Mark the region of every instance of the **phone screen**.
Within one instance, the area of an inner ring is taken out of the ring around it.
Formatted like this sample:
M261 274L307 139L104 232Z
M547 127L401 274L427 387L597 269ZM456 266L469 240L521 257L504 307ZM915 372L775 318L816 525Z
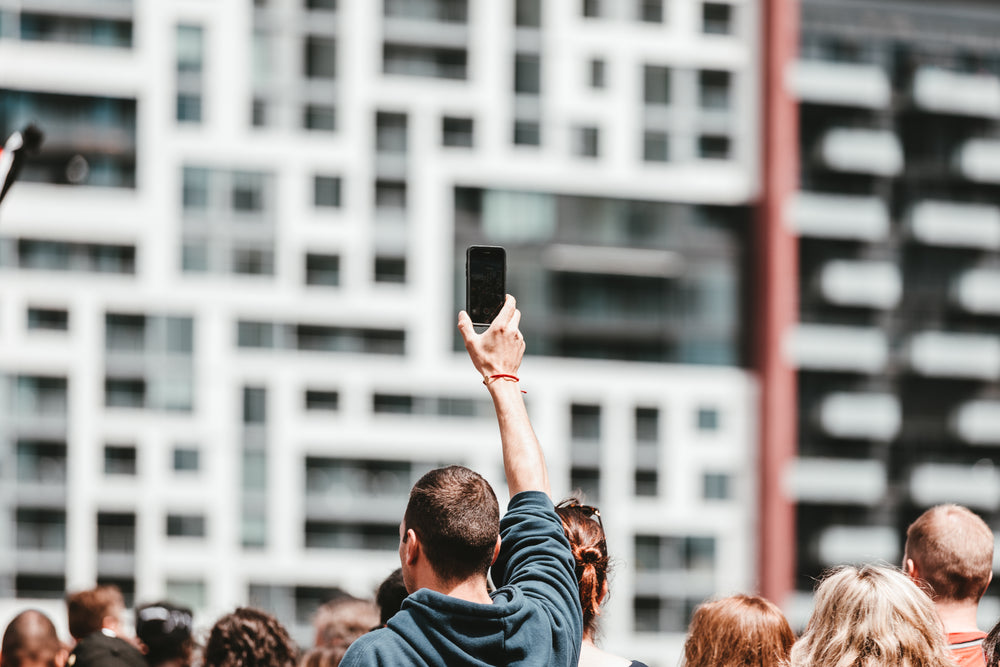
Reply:
M467 311L474 324L488 326L499 312L504 303L506 291L505 285L506 255L504 248L496 246L470 246L467 250L466 276L467 280Z

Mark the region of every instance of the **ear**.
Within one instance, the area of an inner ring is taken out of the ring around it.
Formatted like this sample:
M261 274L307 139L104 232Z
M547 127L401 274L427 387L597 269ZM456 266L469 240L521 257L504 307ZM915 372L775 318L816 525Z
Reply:
M495 562L499 554L501 546L501 539L498 534L491 562L491 566Z
M406 539L404 543L404 551L403 556L407 565L413 565L419 557L422 548L416 535L412 529L408 529L406 532Z
M919 575L916 566L914 562L911 558L907 558L904 562L904 566L903 568L908 577L915 581L919 581Z

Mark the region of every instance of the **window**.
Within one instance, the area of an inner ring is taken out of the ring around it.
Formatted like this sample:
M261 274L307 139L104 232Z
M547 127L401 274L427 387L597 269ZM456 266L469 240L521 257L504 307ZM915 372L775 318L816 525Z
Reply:
M541 26L541 4L542 0L516 0L515 5L515 25L518 27L532 27L536 28Z
M474 139L473 126L473 119L469 118L451 117L446 116L442 118L442 145L454 147L473 147Z
M306 38L305 45L305 55L304 59L305 77L312 79L333 79L336 74L336 41L332 39L311 35Z
M663 0L638 0L639 3L638 12L639 19L644 22L657 23L662 23L664 18L663 13Z
M467 53L465 49L458 49L391 44L387 43L383 49L383 73L390 74L412 76L424 76L438 78L462 80L467 77Z
M407 150L407 115L400 113L376 112L376 152L381 153L405 154Z
M705 70L699 72L700 104L703 109L729 109L731 101L731 73L727 71Z
M206 524L205 517L201 515L168 514L166 518L166 535L169 537L182 537L201 538L206 536Z
M728 35L733 33L733 6L727 3L713 2L704 2L702 9L702 31L706 34L713 34Z
M174 448L173 453L173 470L176 472L198 472L200 469L200 451L196 446L180 445Z
M697 412L697 427L699 431L717 431L719 428L719 413L717 409L709 407L700 407Z
M645 104L662 105L670 104L671 82L670 70L668 67L652 65L644 65L643 85L643 96Z
M373 395L373 412L377 414L381 413L402 414L409 414L413 412L414 408L414 397L410 395L385 394L377 393Z
M596 58L589 61L589 82L591 87L597 89L605 88L606 84L605 79L605 60Z
M311 9L328 10L332 11L337 9L337 0L305 0L305 5L307 9Z
M699 157L707 159L728 159L730 156L730 139L728 136L714 135L704 135L699 137L698 144L698 149Z
M571 407L571 437L576 440L599 440L601 435L601 410L599 405L573 404Z
M707 500L726 500L730 499L730 476L722 473L705 473L703 476L703 498Z
M401 182L380 180L375 182L375 205L377 209L393 209L404 210L406 206L407 193L406 182Z
M304 107L303 114L303 126L305 129L321 131L335 131L336 127L336 111L334 107L327 105L308 104Z
M311 254L306 255L306 285L331 286L339 286L339 255L331 255Z
M572 489L580 491L582 495L588 502L595 503L599 502L600 474L599 469L582 466L572 466L570 472L570 485Z
M669 138L667 132L657 131L645 131L643 139L643 160L649 162L665 162L669 160Z
M341 207L341 178L337 176L314 175L314 206L319 207Z
M599 153L599 129L595 127L584 126L575 128L573 133L574 145L574 154L586 157L598 157Z
M634 479L635 485L635 495L641 497L655 497L658 492L658 474L656 470L636 470Z
M208 185L210 174L209 169L192 167L184 167L182 177L183 181L182 200L184 211L204 210L208 209L209 189Z
M146 400L146 380L133 378L110 378L105 379L105 407L143 408Z
M135 446L123 445L106 445L104 449L104 473L107 475L119 475L134 476L137 472L137 458Z
M275 325L269 322L239 321L237 325L237 341L238 347L261 348L271 348L275 346Z
M406 259L403 257L392 257L376 256L374 268L374 280L378 283L405 283L406 279Z
M336 549L359 549L392 551L398 549L399 537L398 525L367 523L349 523L318 521L307 521L305 527L305 548Z
M266 101L259 99L254 99L252 103L251 114L251 123L253 127L263 127L267 125L268 111L268 106Z
M274 271L273 262L273 252L268 248L234 248L232 252L232 272L236 274L249 275L272 275Z
M245 386L243 389L243 416L242 420L244 424L262 424L266 422L267 418L267 390L262 387L255 387Z
M233 172L233 179L231 204L234 211L249 213L262 211L264 207L264 198L263 191L264 185L262 175L257 173L245 172Z
M178 73L200 73L203 68L204 44L203 29L198 25L177 25L176 32L176 64Z
M68 311L63 309L38 308L30 307L27 314L27 329L33 330L67 331L69 326Z
M202 96L199 94L178 94L176 98L176 120L180 122L185 122L198 123L202 121Z
M539 146L541 144L540 125L537 121L516 120L514 123L513 134L513 143L516 145Z
M541 59L539 54L519 53L514 56L514 87L515 93L520 94L538 95L541 91Z
M601 14L601 0L582 0L582 16L589 18L598 18Z
M173 602L196 610L205 608L208 600L206 585L204 581L195 579L175 579L167 578L166 583L166 598Z
M308 411L335 411L339 409L339 393L334 390L329 390L307 389L305 392L305 409Z
M136 517L134 513L99 512L97 516L97 547L98 553L135 554Z

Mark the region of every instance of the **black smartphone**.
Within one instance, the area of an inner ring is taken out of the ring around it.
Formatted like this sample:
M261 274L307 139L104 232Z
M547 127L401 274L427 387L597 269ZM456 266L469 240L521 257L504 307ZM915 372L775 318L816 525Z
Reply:
M466 257L466 310L478 332L486 329L497 315L504 304L506 293L505 279L506 275L506 253L504 247L472 245L467 248Z

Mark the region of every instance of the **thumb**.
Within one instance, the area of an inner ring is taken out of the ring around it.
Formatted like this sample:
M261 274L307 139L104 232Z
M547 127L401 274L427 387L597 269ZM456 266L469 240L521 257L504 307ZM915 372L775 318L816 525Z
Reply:
M459 312L458 321L458 328L463 337L466 342L470 341L472 337L477 335L475 332L473 324L469 316L465 310Z

